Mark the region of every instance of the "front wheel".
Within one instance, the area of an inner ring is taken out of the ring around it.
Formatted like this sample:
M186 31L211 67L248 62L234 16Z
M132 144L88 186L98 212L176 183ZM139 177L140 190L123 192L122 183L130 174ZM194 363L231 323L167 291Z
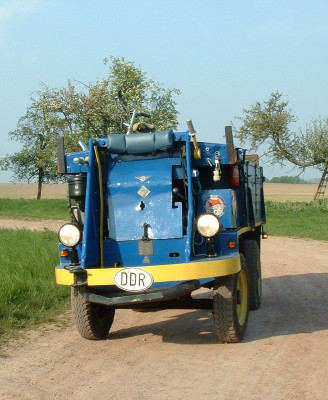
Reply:
M247 326L249 309L249 301L248 278L246 263L242 254L241 257L241 270L236 274L223 277L218 280L213 292L213 314L216 333L220 341L226 343L237 343L242 340Z
M78 287L76 288L71 288L71 303L73 316L77 329L83 338L91 340L99 340L105 338L108 334L113 322L115 313L115 309L101 304L92 303L86 302L82 287Z

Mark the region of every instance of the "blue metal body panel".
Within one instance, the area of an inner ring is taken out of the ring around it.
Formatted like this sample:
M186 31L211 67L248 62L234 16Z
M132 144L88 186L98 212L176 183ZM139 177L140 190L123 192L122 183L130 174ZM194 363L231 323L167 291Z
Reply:
M182 210L179 202L174 209L172 206L172 166L181 164L181 160L174 158L164 158L145 161L140 160L134 161L114 163L109 166L108 181L109 238L117 241L138 240L142 238L144 234L144 224L147 224L147 231L149 239L159 239L180 238L183 236L182 227Z
M262 169L255 165L248 162L244 163L245 175L247 179L245 184L247 192L247 196L250 207L252 207L252 212L254 215L254 219L255 223L263 220L263 215L262 217L263 209L263 182Z
M192 254L192 233L194 229L193 222L195 213L194 208L194 204L192 200L193 196L192 185L192 179L191 172L192 168L191 161L191 149L189 135L189 131L184 134L186 156L185 161L186 165L185 165L187 177L187 188L188 208L188 212L187 216L188 220L186 236L185 260L187 262L189 261Z
M232 257L236 255L236 251L238 250L238 246L235 248L229 248L228 243L230 241L235 241L238 245L238 232L235 230L224 230L218 235L214 237L214 246L217 257ZM206 251L206 239L201 237L198 233L197 235L196 233L194 243L194 257L205 257Z
M74 174L87 173L88 169L86 165L84 164L82 165L74 162L73 160L76 159L80 158L85 159L85 157L89 156L89 152L83 151L85 152L80 152L66 155L66 173L69 174Z
M179 239L169 239L155 240L151 241L153 250L151 254L147 254L147 259L145 254L139 254L139 242L135 240L123 241L116 241L111 239L105 240L105 264L112 267L115 263L127 267L155 265L160 264L170 264L185 262L185 256L186 238L184 237Z
M100 263L99 227L100 206L99 195L99 185L98 172L95 158L95 154L93 150L93 140L90 138L89 164L87 181L85 207L85 219L83 233L81 266L85 268L96 265Z
M198 143L199 147L201 151L201 159L198 160L194 159L193 162L193 167L205 166L209 166L209 160L213 166L215 162L215 153L217 152L219 153L220 163L223 164L228 164L228 157L226 145L221 144L205 143Z
M210 196L219 196L223 198L225 203L225 210L224 214L220 218L224 229L237 228L237 198L236 191L231 189L215 189L211 190L203 190L199 197L200 199L198 207L198 213L201 214L207 212L206 207L206 203Z

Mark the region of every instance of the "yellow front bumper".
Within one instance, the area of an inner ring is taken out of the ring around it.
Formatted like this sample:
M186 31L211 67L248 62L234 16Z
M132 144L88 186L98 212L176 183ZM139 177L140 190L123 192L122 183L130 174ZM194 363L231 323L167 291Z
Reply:
M151 274L155 283L166 282L185 281L219 277L234 274L240 271L240 259L239 255L234 257L203 261L186 263L148 266L140 266L140 269L145 270ZM118 271L125 268L105 268L87 269L87 282L88 286L108 286L115 285L114 276ZM59 266L60 267L56 267L56 280L57 284L66 285L72 285L74 282L74 274Z

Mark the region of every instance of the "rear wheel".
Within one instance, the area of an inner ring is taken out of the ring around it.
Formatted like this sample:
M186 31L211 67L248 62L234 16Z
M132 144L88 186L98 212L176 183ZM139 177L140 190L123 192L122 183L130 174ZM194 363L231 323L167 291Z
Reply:
M91 340L97 340L105 338L108 334L113 322L115 313L115 309L104 305L86 302L84 296L82 287L71 288L71 301L73 317L77 328L83 338Z
M239 273L220 278L215 286L213 294L213 312L215 329L219 339L221 342L230 343L236 343L241 341L245 333L248 320L249 303L248 278L246 263L242 254L241 257L241 269Z
M249 306L250 310L256 310L260 307L262 295L262 284L261 263L259 245L256 239L250 240L243 240L242 251L246 261L248 273L249 283Z

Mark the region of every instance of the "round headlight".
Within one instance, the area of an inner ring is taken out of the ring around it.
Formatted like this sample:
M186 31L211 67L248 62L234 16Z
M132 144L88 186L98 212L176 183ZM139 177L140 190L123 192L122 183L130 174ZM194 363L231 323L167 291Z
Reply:
M75 246L81 241L82 237L82 232L80 228L77 224L71 223L66 223L59 229L58 236L60 241L64 246L71 247Z
M197 229L201 236L209 238L214 236L222 229L222 225L218 217L217 217L213 214L209 213L205 213L200 216L197 221Z

